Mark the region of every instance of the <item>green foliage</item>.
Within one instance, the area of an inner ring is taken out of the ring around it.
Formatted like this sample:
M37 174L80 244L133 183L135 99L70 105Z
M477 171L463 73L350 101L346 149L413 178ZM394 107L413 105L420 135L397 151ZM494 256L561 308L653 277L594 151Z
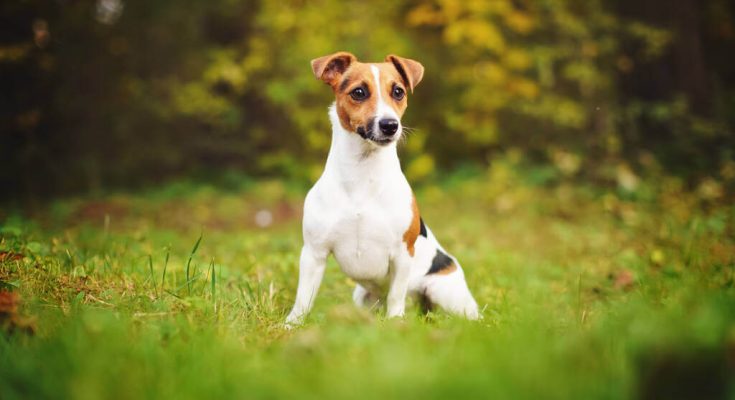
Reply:
M386 320L383 315L355 308L351 301L352 282L330 261L314 310L304 327L288 332L282 325L295 293L300 239L299 214L303 194L277 181L243 182L239 189L221 190L181 182L138 195L120 194L100 198L63 200L31 219L16 217L6 220L0 229L0 290L11 290L23 300L16 313L34 321L36 335L6 331L0 319L0 398L31 398L368 398L560 398L703 397L724 398L733 391L732 349L735 344L735 237L732 230L735 212L731 204L714 202L702 191L687 191L673 178L640 179L634 192L564 183L561 170L541 170L510 153L485 170L469 168L416 192L424 218L446 248L460 259L485 318L476 324L437 313L421 316L415 303L409 306L405 320ZM273 225L258 226L255 216L263 210L272 213Z
M414 58L426 65L426 77L412 97L404 124L418 129L403 150L406 169L418 181L432 176L435 170L468 162L483 163L503 150L521 151L536 163L554 162L557 151L578 158L576 173L595 178L622 163L637 172L646 167L637 161L643 149L660 158L663 167L696 179L717 178L720 167L732 160L732 92L728 65L716 58L732 39L732 10L722 0L694 6L693 11L717 27L716 33L681 31L676 20L662 24L633 1L531 0L392 2L216 0L203 3L102 1L73 3L33 0L0 6L0 18L12 22L0 51L4 98L0 104L2 157L7 163L0 173L8 197L151 184L175 175L203 174L213 178L223 169L239 169L255 175L276 175L311 181L317 176L330 140L326 109L331 100L330 90L311 76L309 60L339 50L350 50L362 60L381 61L389 52ZM706 71L672 56L693 49L675 35L697 35L706 46L691 56L712 59ZM716 90L694 86L709 79L718 84ZM661 80L675 67L680 80Z

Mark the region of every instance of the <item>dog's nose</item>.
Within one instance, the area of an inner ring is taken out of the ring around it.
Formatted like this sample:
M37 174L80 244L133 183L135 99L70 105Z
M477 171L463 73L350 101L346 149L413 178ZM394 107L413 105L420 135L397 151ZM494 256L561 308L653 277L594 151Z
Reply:
M397 131L399 126L399 122L395 119L381 119L379 122L379 128L382 133L387 136L393 136Z

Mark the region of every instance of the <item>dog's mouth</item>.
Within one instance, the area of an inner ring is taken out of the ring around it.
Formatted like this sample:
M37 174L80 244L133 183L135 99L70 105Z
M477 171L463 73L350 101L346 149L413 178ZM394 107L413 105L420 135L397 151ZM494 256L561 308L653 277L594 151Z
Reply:
M369 140L373 141L373 142L383 146L387 145L393 142L395 140L392 138L370 138Z
M367 130L363 127L358 127L357 132L364 140L372 142L377 144L383 146L387 145L391 143L395 140L395 136L393 137L377 137L373 134L372 129Z
M397 134L393 136L379 136L375 135L374 124L375 126L375 119L371 118L365 126L359 126L356 131L364 140L369 141L381 146L385 146L395 141L399 135Z
M394 134L389 136L381 134L377 129L377 124L375 118L370 118L364 126L358 126L356 130L355 130L360 137L369 142L373 142L379 146L386 146L396 141L401 135L400 130Z

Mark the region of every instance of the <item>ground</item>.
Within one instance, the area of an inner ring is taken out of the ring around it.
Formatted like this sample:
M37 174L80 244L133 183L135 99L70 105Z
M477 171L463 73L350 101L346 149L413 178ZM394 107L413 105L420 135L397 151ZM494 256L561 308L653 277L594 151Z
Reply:
M303 328L287 331L282 326L296 291L301 207L306 187L273 180L243 180L228 186L186 182L143 191L56 200L31 212L4 211L0 246L0 398L140 399L145 398L503 398L718 398L732 396L735 365L735 206L690 190L674 178L643 180L624 190L613 184L544 178L544 172L519 172L499 164L486 171L453 174L415 187L422 215L444 246L459 258L485 318L473 323L439 313L424 315L411 303L404 319L385 319L383 313L356 309L351 302L352 283L331 260L313 312Z

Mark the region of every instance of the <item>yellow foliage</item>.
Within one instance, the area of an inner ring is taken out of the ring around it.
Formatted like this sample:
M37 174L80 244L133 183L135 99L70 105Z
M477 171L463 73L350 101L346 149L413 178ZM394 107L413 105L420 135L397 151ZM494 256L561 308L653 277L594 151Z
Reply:
M592 113L591 100L614 99L611 77L621 68L633 68L633 61L621 64L619 48L619 22L597 3L574 3L562 0L547 4L530 0L521 7L513 0L435 0L415 3L391 2L376 7L372 4L323 0L308 2L289 0L283 2L262 2L254 19L251 33L242 43L210 50L199 80L174 87L174 111L219 124L224 115L236 115L241 105L212 89L224 81L240 96L255 94L254 109L242 111L244 116L268 108L280 113L279 129L289 129L278 140L268 134L270 126L247 127L254 143L285 143L284 154L294 154L318 166L329 147L330 137L326 109L332 98L331 90L311 75L309 60L339 50L351 51L361 60L380 61L390 52L417 59L426 67L424 80L410 97L408 115L428 129L410 137L404 148L408 175L420 180L433 172L435 160L423 144L429 138L433 143L491 147L507 139L534 144L539 135L557 138L550 140L565 142L558 148L571 148L580 141L575 135L588 133ZM646 38L651 49L660 49L668 39L661 31L637 25L625 27L633 36ZM581 159L575 154L555 159L563 174L574 174L581 164ZM615 131L603 123L599 143L607 143L612 155L620 148ZM288 165L283 154L262 165ZM351 23L334 23L347 15L359 17ZM314 170L306 168L304 174L313 176ZM414 104L413 95L423 100Z
M0 46L0 61L16 62L26 57L32 49L31 45L27 44L20 44L18 45L4 46Z
M629 32L634 36L642 40L645 45L645 56L650 59L663 53L664 50L673 38L670 32L663 29L655 28L651 26L636 22L634 22L627 25Z
M552 148L548 151L551 159L562 174L570 176L576 174L579 170L581 166L581 158L576 154L557 148Z
M527 99L532 99L536 98L540 94L540 90L537 84L533 81L528 79L522 78L517 78L509 82L509 91L517 94L521 97Z
M529 14L522 12L513 10L505 15L504 21L507 26L511 29L521 34L529 34L534 28L535 24L533 18Z
M193 82L180 86L175 86L173 93L174 105L177 111L183 114L203 118L209 122L216 123L223 114L231 109L231 105L226 99L216 96L209 91L207 86L199 82Z
M493 117L486 116L477 121L473 121L469 130L465 125L467 138L478 145L488 145L496 143L498 139L497 121Z
M446 19L442 13L429 4L421 4L409 11L406 17L406 21L409 26L419 26L423 25L436 26L444 24Z
M510 48L502 55L502 62L505 67L512 70L521 71L527 70L531 65L532 62L530 54L528 52L518 48Z
M221 82L227 82L236 92L241 93L247 82L246 72L242 65L236 62L235 58L231 51L219 51L214 54L212 62L204 72L204 80L210 84L215 84Z
M474 71L475 73L472 79L477 79L486 84L499 85L504 82L507 78L506 70L497 63L493 62L482 62L475 65Z
M434 172L435 165L434 158L430 155L425 153L420 155L410 162L406 170L406 174L409 180L414 181L420 181L424 179Z
M499 53L503 51L505 47L505 41L497 26L485 20L477 19L465 19L457 22L447 27L444 32L444 38L447 44L454 45L460 44L469 45Z

